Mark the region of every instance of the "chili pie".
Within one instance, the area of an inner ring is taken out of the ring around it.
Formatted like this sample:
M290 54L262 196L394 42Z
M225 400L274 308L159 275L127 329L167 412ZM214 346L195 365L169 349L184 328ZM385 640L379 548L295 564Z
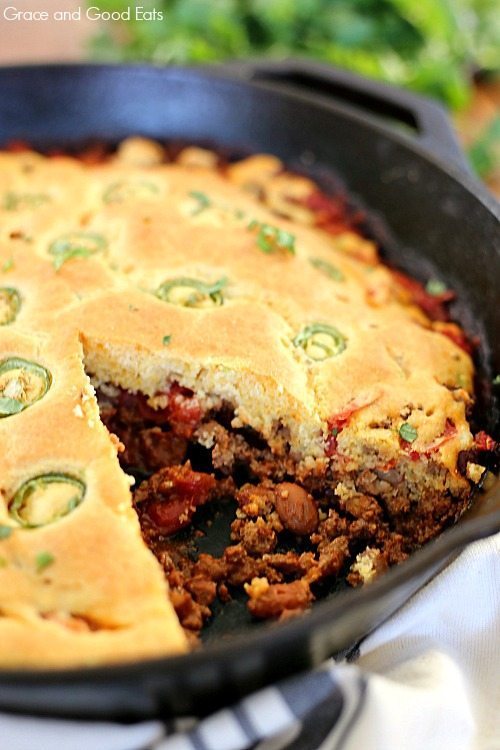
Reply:
M245 595L253 618L282 619L300 614L338 578L353 586L369 582L459 518L485 471L481 459L494 445L485 433L472 434L468 419L474 398L471 342L445 309L452 294L434 279L426 287L381 262L375 243L363 235L364 218L343 195L326 196L310 178L289 172L274 156L257 155L231 163L196 147L168 151L152 141L132 137L112 153L44 156L22 147L0 153L0 663L4 667L61 667L115 662L180 653L193 646L215 603ZM222 503L233 509L230 544L218 555L196 552L197 517Z

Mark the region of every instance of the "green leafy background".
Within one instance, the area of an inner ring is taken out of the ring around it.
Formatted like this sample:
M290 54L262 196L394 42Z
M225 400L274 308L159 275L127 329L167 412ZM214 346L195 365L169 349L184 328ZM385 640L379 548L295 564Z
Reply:
M292 55L316 58L436 97L456 111L466 106L470 98L473 74L478 71L500 71L500 0L138 0L136 4L163 12L163 21L132 20L111 23L93 38L91 52L96 59L111 61L148 61L159 64L178 63L213 63L230 58L260 57L281 58ZM487 170L498 149L498 122L470 152L479 173ZM103 10L124 12L132 0L100 0L99 7Z
M109 32L97 36L93 43L94 56L109 60L147 60L159 63L207 63L234 57L303 55L331 62L377 78L403 85L438 97L453 107L463 106L468 100L471 74L475 69L500 69L500 5L498 0L153 0L142 0L141 5L163 11L164 21L129 21ZM102 10L124 11L131 0L102 0L99 5Z

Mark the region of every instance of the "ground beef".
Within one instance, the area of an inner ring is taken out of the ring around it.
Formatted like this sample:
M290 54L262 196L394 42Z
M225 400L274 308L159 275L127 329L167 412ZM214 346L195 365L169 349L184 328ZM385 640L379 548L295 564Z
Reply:
M246 590L249 611L257 618L287 618L307 609L328 583L344 578L353 587L365 583L406 558L410 552L457 518L463 510L463 501L432 492L413 498L398 469L367 470L355 476L340 470L335 457L330 469L320 466L305 476L288 456L273 455L266 443L251 430L232 429L233 413L225 404L205 413L193 393L175 384L151 403L144 396L105 386L98 393L102 420L121 443L120 461L126 469L140 475L133 499L145 540L162 565L169 584L171 600L183 627L190 635L197 634L212 614L211 608L217 597L223 603ZM236 503L235 517L231 525L231 542L219 557L197 552L196 515L200 507L229 499ZM429 460L429 472L437 470ZM182 532L194 522L194 530ZM334 479L339 471L343 481Z
M232 537L241 541L244 547L250 554L257 555L261 555L273 552L277 543L277 535L273 528L261 518L257 518L256 521L247 521L237 520L232 523Z
M194 436L201 444L210 446L213 467L225 475L232 475L244 466L246 474L254 480L262 480L270 478L279 481L295 470L294 464L290 457L274 455L268 446L260 440L254 440L250 430L237 432L231 430L214 420L201 423Z
M210 607L216 596L225 602L235 590L246 588L250 612L257 618L283 618L307 609L315 598L314 590L321 582L347 574L358 550L371 545L380 556L373 568L373 575L407 556L402 537L391 532L383 519L382 509L373 498L360 494L346 501L339 500L337 509L324 510L321 503L301 488L291 483L273 484L269 479L257 485L247 483L232 493L238 504L237 516L231 526L231 535L235 544L229 545L219 558L204 553L194 560L191 551L169 538L167 555L164 544L165 528L159 522L170 524L187 496L187 510L180 517L183 524L189 524L197 507L215 497L223 497L228 488L226 480L195 472L187 465L160 470L138 487L134 499L145 537L164 566L172 593L172 601L183 627L197 633L211 613ZM289 507L277 511L284 494L298 499L299 508L304 499L315 507L311 515L300 513L301 532L309 532L305 541L302 534L290 536ZM362 582L360 571L354 570L347 576L353 586ZM293 549L300 536L310 549L300 552ZM198 499L192 505L195 486ZM278 550L286 545L293 548L285 551Z
M267 579L257 579L244 588L249 596L248 608L255 617L264 619L282 616L285 612L301 612L309 607L314 598L307 581L302 579L289 583L268 584Z
M149 471L180 464L185 460L189 441L202 418L202 410L198 401L192 392L174 383L165 393L157 396L160 407L155 409L148 403L148 399L142 394L133 394L118 388L105 386L97 390L101 419L111 433L115 434L123 445L124 449L120 457L123 465L130 468Z

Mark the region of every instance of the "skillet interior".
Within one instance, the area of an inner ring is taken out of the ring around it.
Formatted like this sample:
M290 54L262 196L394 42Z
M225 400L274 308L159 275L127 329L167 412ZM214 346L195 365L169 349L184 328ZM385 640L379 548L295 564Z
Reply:
M500 277L499 224L485 195L471 178L428 154L408 137L329 98L326 91L316 95L236 82L194 71L70 66L2 70L0 74L0 140L25 139L37 147L70 146L92 138L115 141L136 132L156 138L214 142L239 151L270 151L293 167L310 172L326 186L333 169L361 203L374 210L372 224L389 260L419 278L437 274L459 293L459 302L453 312L473 334L481 336L481 365L484 376L500 371L500 347L494 336L499 323L494 281ZM222 634L243 626L243 634L220 640L221 630L216 630L216 641L201 652L178 658L109 669L76 670L62 674L3 673L0 677L0 705L11 710L26 710L64 715L136 717L162 713L206 712L265 682L320 661L328 654L346 649L385 618L448 561L455 548L477 536L492 532L499 521L487 514L473 523L462 523L365 591L349 591L317 606L311 615L289 625L256 627L248 631L237 613L223 622ZM489 398L483 412L490 432L498 422L497 409Z

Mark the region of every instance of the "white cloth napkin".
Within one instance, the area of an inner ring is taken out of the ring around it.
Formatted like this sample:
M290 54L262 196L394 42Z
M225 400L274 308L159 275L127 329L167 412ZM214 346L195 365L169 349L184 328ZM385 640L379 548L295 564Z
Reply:
M331 659L322 667L253 694L235 706L229 707L202 721L182 720L167 727L157 720L127 726L111 723L90 723L14 716L0 713L0 750L150 750L376 750L500 750L500 535L470 545L459 558L414 597L400 611L361 644L356 663L334 663Z

